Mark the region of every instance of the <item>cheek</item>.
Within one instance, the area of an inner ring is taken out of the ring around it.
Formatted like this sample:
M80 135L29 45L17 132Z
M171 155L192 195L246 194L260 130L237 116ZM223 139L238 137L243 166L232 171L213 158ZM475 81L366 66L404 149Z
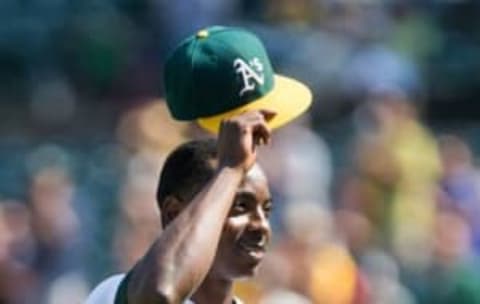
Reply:
M239 215L241 216L235 216L227 218L223 230L223 236L224 236L231 240L236 240L240 237L248 223L248 216L244 215Z

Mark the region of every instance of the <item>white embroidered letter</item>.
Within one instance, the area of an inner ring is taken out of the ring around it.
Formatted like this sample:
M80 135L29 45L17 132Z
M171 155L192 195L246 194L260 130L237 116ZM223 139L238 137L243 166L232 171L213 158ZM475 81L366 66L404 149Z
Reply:
M243 82L243 87L239 93L239 96L243 96L244 93L251 91L255 89L256 83L262 85L264 84L263 66L259 59L255 56L248 64L240 58L235 59L233 63L236 72L241 74Z

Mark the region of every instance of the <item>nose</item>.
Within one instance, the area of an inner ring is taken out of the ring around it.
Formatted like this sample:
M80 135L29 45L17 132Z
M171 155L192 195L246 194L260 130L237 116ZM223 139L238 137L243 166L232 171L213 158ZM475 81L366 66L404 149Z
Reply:
M260 239L264 237L265 237L269 238L271 231L269 220L266 215L263 209L264 208L259 208L253 212L252 212L249 219L249 223L247 227L248 232Z

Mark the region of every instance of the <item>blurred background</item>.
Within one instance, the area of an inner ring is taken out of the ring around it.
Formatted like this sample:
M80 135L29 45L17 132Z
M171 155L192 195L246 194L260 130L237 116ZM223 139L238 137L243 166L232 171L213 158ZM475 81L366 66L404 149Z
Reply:
M480 2L471 0L192 0L188 1L144 0L0 0L0 303L81 303L94 285L109 275L129 269L161 231L155 199L157 180L164 157L180 142L207 136L196 125L171 121L163 100L162 71L166 56L179 41L200 29L212 24L244 26L262 38L277 72L301 79L313 89L315 101L309 113L274 134L273 147L264 149L261 161L269 176L274 197L272 224L276 232L269 254L257 278L237 284L237 294L248 303L329 304L480 303L480 177L478 169L480 150L480 103Z

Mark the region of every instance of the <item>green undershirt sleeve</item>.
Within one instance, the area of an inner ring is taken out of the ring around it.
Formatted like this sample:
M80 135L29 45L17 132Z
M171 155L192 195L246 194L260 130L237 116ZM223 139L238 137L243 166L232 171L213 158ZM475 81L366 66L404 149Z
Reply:
M129 281L131 276L131 272L129 272L124 278L121 282L115 296L114 304L128 304L127 292L128 284Z

